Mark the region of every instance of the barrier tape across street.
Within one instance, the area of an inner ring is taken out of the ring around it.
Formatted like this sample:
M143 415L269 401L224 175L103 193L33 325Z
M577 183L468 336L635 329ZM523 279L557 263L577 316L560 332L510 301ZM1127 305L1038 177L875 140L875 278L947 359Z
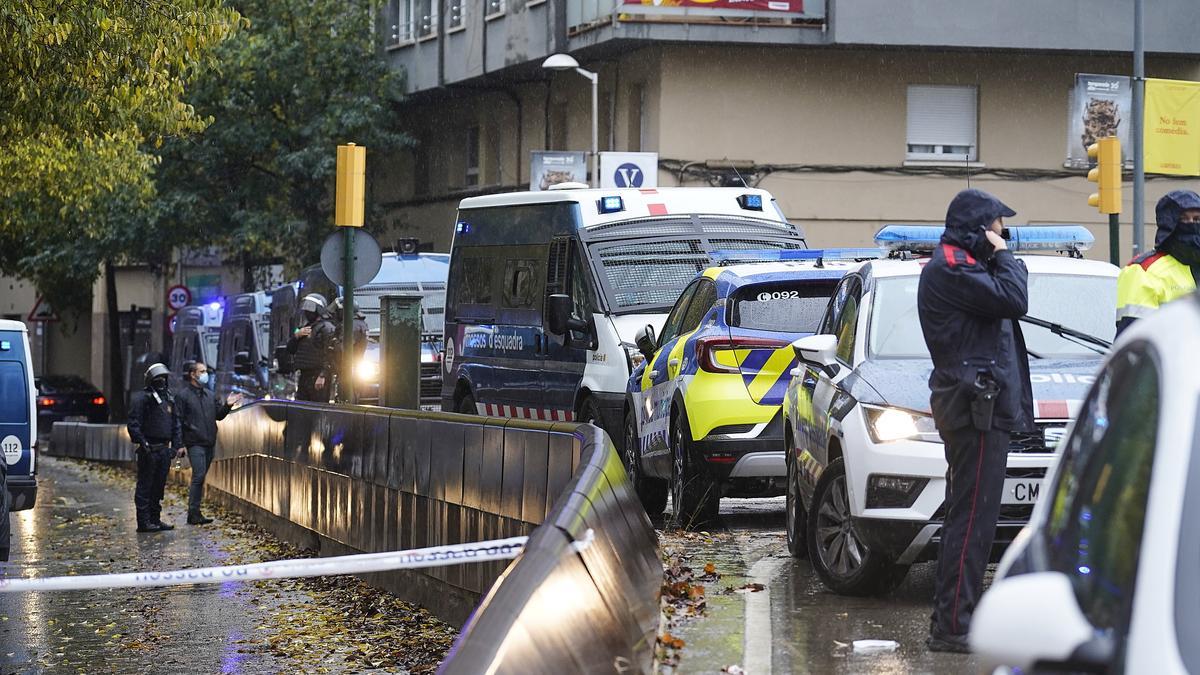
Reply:
M405 569L447 566L458 564L512 559L521 554L528 537L519 537L463 544L378 553L359 554L322 558L293 559L249 564L154 572L142 572L33 578L0 578L0 592L90 590L101 589L206 584L331 575L358 574Z

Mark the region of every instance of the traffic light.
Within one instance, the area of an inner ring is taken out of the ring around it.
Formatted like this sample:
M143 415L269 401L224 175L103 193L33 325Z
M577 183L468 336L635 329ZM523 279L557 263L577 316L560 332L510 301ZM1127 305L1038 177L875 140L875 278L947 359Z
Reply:
M1119 139L1115 137L1106 137L1091 145L1087 150L1088 158L1096 160L1097 166L1089 171L1088 180L1098 184L1098 192L1089 196L1088 205L1096 207L1103 214L1117 214L1121 212L1122 190L1122 157Z

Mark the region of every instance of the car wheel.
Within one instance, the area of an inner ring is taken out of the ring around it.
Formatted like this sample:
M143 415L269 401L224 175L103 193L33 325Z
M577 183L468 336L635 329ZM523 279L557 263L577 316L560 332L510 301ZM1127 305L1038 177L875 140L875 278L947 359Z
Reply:
M898 565L883 553L870 550L855 531L851 515L844 463L839 458L828 466L817 483L808 517L806 537L810 560L821 581L834 592L844 595L859 596L882 594L894 589L903 580L908 567Z
M785 510L786 514L786 527L787 543L790 554L797 558L804 558L808 556L807 544L805 540L805 530L807 515L804 510L799 490L799 480L797 463L792 453L792 445L789 432L786 445L787 485Z
M696 457L691 447L690 433L685 413L677 410L672 415L670 429L670 442L673 459L671 494L674 511L674 525L679 528L692 530L704 528L716 521L719 508L720 484L712 479L703 463Z
M460 401L455 411L462 414L476 415L478 412L475 400L471 393L466 393Z
M640 463L640 449L633 410L626 414L624 433L623 463L630 481L647 515L653 518L662 514L665 509L668 491L668 483L664 480L645 476Z

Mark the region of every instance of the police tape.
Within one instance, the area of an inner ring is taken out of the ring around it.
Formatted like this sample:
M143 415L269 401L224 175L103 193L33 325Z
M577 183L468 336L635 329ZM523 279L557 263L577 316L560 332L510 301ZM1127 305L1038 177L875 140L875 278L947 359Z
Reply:
M513 559L521 554L528 537L522 536L505 539L399 551L318 558L294 559L248 564L155 572L142 572L33 578L0 578L0 592L91 590L104 589L226 583L232 581L251 581L333 575L358 574Z

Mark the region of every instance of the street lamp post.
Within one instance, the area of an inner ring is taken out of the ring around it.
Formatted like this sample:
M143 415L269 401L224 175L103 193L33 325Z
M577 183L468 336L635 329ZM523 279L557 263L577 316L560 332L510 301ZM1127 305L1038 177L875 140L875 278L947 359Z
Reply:
M591 127L591 183L594 188L599 186L598 150L598 74L580 67L576 59L568 54L553 54L545 60L542 65L543 69L555 71L572 70L588 79L591 84L591 106L592 110Z

